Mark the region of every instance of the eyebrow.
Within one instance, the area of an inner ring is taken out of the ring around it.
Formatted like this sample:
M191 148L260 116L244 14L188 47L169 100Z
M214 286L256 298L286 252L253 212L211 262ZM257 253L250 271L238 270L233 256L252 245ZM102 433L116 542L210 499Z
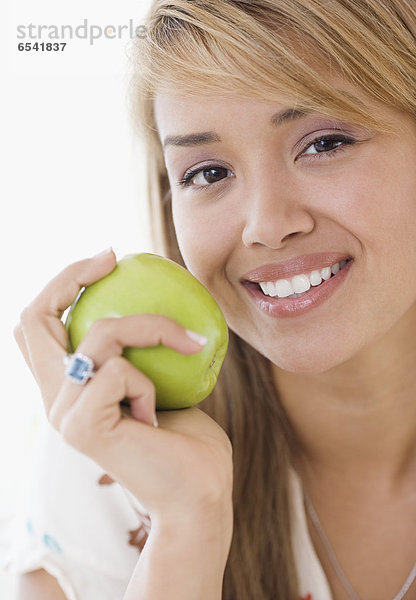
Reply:
M215 142L221 142L221 138L214 131L209 131L205 132L201 132L184 135L170 135L165 138L163 142L163 148L166 148L168 145L184 147L190 147L207 144ZM292 121L294 121L304 117L311 113L293 108L289 108L280 112L273 114L270 120L271 126L280 126Z

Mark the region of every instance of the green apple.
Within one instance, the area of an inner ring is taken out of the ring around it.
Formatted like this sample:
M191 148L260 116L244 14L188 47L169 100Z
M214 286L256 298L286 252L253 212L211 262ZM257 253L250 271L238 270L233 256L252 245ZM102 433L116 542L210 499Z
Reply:
M65 324L68 334L71 352L75 350L96 319L119 317L140 313L162 314L174 320L184 327L207 337L209 342L199 351L191 355L185 355L161 344L155 347L138 348L126 347L122 353L130 362L152 380L156 388L156 403L158 409L177 409L193 406L208 396L215 386L228 346L228 328L222 312L212 295L190 272L172 260L150 253L131 254L120 260L110 274L84 289L69 310Z

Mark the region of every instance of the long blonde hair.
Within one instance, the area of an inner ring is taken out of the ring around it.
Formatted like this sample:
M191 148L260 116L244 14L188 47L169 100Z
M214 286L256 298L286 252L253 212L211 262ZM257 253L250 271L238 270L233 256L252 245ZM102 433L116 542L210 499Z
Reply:
M147 155L149 204L153 228L154 251L169 257L184 265L172 222L170 189L154 115L154 97L158 91L179 92L184 94L229 93L287 104L302 110L316 111L380 131L392 131L392 127L365 103L331 85L322 73L338 75L355 85L371 99L416 116L416 8L412 0L154 0L145 23L147 35L132 46L131 104L133 117L145 142ZM216 389L200 406L224 427L233 443L235 471L234 504L235 512L234 535L224 579L223 600L299 600L296 566L291 545L291 507L289 495L288 476L292 453L296 451L296 441L280 402L271 374L269 361L231 331L230 344Z

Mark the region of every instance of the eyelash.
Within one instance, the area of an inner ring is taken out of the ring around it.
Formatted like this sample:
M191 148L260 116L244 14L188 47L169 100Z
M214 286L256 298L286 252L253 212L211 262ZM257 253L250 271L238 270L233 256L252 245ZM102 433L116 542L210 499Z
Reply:
M346 149L346 146L355 144L356 140L353 138L348 136L336 134L330 135L323 135L316 138L308 144L303 152L318 143L324 141L342 142L342 145L339 146L332 150L311 155L305 155L308 156L312 156L315 158L307 158L307 160L319 160L325 157L332 158L337 153ZM207 164L188 171L184 174L183 178L178 181L177 186L186 188L191 186L193 178L201 172L206 170L218 168L229 170L221 165L213 164ZM222 181L222 180L210 184L194 186L195 188L206 189L211 187Z

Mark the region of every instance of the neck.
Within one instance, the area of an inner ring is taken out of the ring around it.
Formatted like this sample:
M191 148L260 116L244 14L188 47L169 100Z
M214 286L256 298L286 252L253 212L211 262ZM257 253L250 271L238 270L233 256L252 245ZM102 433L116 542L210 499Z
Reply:
M295 466L306 480L323 480L342 489L347 485L350 489L366 487L370 490L393 489L416 479L416 339L409 332L416 330L416 309L408 313L383 337L343 364L319 374L301 374L284 371L274 366L274 376L281 400L295 433L298 450L294 458Z

